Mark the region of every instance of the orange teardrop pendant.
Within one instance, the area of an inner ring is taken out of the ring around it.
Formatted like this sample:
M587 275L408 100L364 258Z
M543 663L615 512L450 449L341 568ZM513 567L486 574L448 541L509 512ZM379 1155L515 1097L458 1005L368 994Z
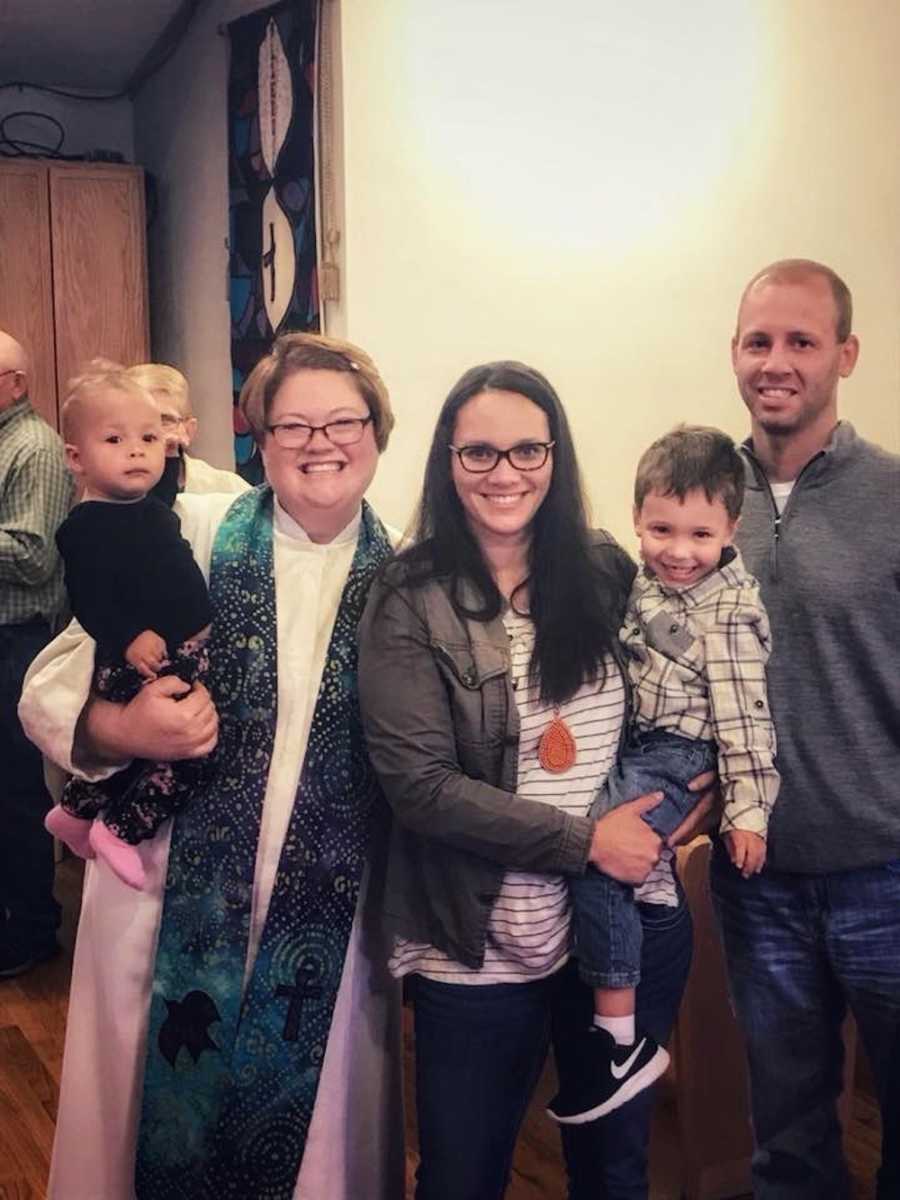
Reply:
M538 749L538 758L543 769L550 773L562 773L570 769L576 762L576 745L575 740L568 726L556 710L553 718L541 737Z

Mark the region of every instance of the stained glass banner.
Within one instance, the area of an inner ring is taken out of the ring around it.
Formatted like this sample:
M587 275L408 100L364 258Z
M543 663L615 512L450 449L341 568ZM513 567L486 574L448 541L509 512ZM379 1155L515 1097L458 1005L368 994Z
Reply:
M271 345L278 332L319 330L315 206L314 117L317 0L287 0L230 23L231 59L228 95L229 121L230 287L235 456L238 471L253 484L263 478L260 457L236 404L244 379Z

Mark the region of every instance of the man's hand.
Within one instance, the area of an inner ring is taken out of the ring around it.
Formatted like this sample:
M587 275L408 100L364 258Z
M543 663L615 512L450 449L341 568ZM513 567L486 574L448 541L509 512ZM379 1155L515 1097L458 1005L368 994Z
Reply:
M762 871L766 858L766 842L763 837L753 832L741 830L729 830L723 834L723 839L732 863L745 879Z
M588 860L604 874L625 884L636 885L642 884L659 860L663 841L642 818L642 814L654 808L663 798L662 793L656 792L622 804L604 815L595 826Z
M150 680L155 679L168 656L166 642L154 630L148 629L139 634L127 647L124 654L126 661L140 673L143 678Z

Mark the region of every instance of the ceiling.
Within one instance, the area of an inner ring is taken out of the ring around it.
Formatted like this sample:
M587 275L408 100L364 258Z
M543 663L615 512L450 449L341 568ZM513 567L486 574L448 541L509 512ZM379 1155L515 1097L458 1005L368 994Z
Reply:
M124 88L170 21L185 5L183 0L0 0L0 83L20 81L58 87L113 93Z

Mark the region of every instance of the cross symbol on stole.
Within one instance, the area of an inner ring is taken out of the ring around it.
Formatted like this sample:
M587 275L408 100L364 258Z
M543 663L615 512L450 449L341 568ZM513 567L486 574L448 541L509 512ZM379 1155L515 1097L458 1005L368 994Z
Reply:
M290 998L283 1034L283 1040L293 1042L298 1041L302 1006L304 1000L316 998L321 995L321 987L309 982L315 970L314 964L308 959L302 962L295 972L293 987L282 983L276 988L275 996Z

